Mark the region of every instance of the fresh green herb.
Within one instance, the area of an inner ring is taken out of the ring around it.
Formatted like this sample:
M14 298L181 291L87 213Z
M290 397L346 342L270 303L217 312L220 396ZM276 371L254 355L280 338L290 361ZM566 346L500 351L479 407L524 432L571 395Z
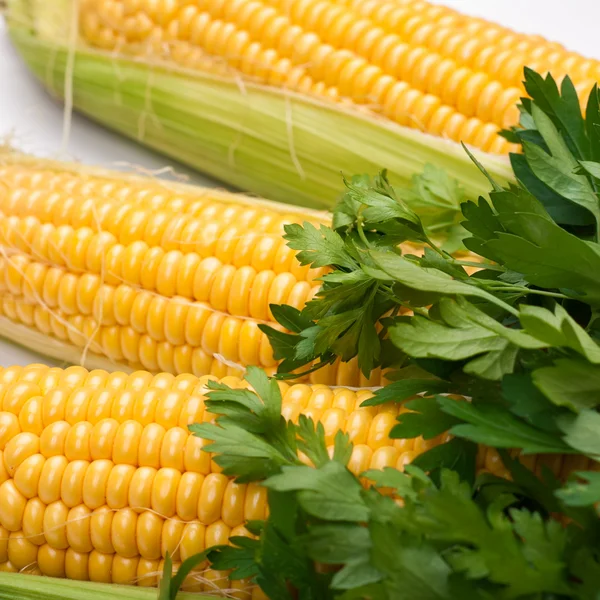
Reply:
M600 500L600 215L600 95L594 87L584 118L572 82L566 77L559 89L554 80L526 70L520 125L503 134L524 151L510 157L518 184L503 188L470 155L490 181L490 198L471 199L434 167L415 179L411 190L393 189L384 172L374 178L356 176L346 181L347 191L334 213L333 226L288 225L285 236L303 264L331 267L317 296L301 310L273 305L273 315L287 333L263 325L280 363L278 378L291 378L335 361L356 358L365 377L376 367L388 369L391 382L364 404L372 406L394 401L406 404L391 437L432 439L441 436L445 441L419 456L402 472L392 469L363 473L373 486L366 487L347 469L352 447L346 435L338 434L332 454L326 447L323 428L302 417L297 425L280 418L281 398L277 385L252 368L247 376L254 392L212 384L207 406L218 415L217 423L192 426L195 433L213 441L207 448L226 472L242 481L262 481L269 491L269 518L254 529L258 538L211 551L208 560L239 575L253 578L272 599L443 600L447 599L598 600L600 592L600 522L595 506ZM511 479L476 472L479 444L496 448ZM555 474L538 459L536 474L525 466L528 455L561 455L562 467ZM461 237L445 245L436 236L436 217ZM473 256L453 256L448 250L465 246ZM413 210L420 198L436 211ZM420 245L424 250L416 255L410 249ZM303 465L299 452L312 463Z

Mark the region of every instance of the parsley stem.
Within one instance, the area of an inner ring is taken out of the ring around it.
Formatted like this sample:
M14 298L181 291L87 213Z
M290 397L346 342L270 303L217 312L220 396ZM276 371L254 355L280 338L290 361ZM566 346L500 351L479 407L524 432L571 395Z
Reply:
M539 290L518 286L500 286L492 288L494 292L504 291L508 292L515 291L521 292L525 294L535 294L550 297L561 299L569 299L569 297L561 293L552 292L543 290Z
M464 266L470 266L474 267L483 268L489 270L501 272L505 272L506 269L500 266L489 263L483 262L468 261L458 260L453 260L453 264Z

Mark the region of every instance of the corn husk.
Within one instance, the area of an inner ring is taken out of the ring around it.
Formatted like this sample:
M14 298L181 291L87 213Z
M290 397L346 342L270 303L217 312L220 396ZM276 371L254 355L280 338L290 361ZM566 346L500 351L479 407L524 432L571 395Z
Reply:
M9 0L7 21L12 41L28 66L50 92L78 110L110 128L233 186L275 200L318 208L331 208L338 198L343 187L341 174L374 173L386 167L394 184L404 185L429 162L444 170L461 183L468 195L474 198L489 191L489 183L473 164L459 144L400 126L364 108L334 103L242 79L234 73L219 74L186 70L152 60L138 60L89 48L77 36L77 0ZM508 158L476 152L477 157L501 184L512 178Z
M0 600L153 600L157 599L157 588L128 586L59 579L20 573L0 573ZM199 594L180 592L177 596L177 600L223 600L223 596Z

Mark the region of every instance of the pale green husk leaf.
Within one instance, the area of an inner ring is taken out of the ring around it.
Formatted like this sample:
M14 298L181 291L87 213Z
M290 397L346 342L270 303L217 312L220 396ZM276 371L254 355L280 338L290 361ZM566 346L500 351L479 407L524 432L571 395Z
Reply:
M76 21L72 15L73 0L9 0L8 26L12 40L28 66L52 94L63 98L67 78L71 78L73 107L99 122L175 159L236 187L276 200L317 208L331 208L338 199L343 186L341 174L374 173L386 167L394 184L405 185L430 162L460 181L470 198L487 193L490 185L469 159L459 144L396 125L367 111L325 102L303 95L230 77L181 70L170 66L138 61L90 49L69 34ZM476 152L477 157L501 184L512 178L508 159Z

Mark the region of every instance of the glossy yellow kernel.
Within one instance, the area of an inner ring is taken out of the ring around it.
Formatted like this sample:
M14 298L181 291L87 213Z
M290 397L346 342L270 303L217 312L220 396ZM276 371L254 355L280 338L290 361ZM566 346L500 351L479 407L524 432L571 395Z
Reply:
M136 472L136 468L131 465L115 465L111 470L107 480L106 491L106 501L108 506L115 509L124 508L128 505L129 499L129 487L133 477Z
M30 432L38 436L40 435L44 427L42 415L43 396L37 396L29 399L25 404L19 415L19 423L21 431L26 432ZM3 414L12 414L10 413L0 413Z
M65 563L66 550L62 549L56 549L47 544L45 544L39 548L37 559L38 567L44 576L63 578L66 576Z
M126 389L135 391L140 392L146 390L153 381L153 375L145 371L136 371L128 376L126 383Z
M189 471L204 474L206 475L211 472L211 458L209 454L202 449L209 443L202 438L193 435L189 435L186 443L184 457L184 466L186 471Z
M183 473L177 490L176 507L176 512L179 518L185 521L191 521L197 517L197 509L198 501L204 480L204 475L188 471Z
M388 467L395 468L400 453L394 446L383 446L374 451L371 460L370 469L381 470Z
M22 432L13 437L6 445L3 452L3 456L4 464L9 475L13 476L16 470L24 460L36 454L40 451L40 438L35 434L27 432Z
M90 552L93 548L91 538L91 519L92 511L84 503L70 509L67 519L66 530L69 547L78 552Z
M43 399L42 410L42 418L44 427L58 421L65 421L65 411L68 398L71 392L70 388L53 388L47 392Z
M373 449L369 446L365 444L358 444L354 446L348 466L349 470L358 475L369 469L373 453Z
M221 474L211 473L204 480L198 502L198 518L201 523L208 525L216 521L221 517L221 513L223 498L228 481L227 477Z
M23 532L29 541L39 546L46 543L46 539L44 535L44 517L46 509L46 505L38 498L31 498L27 503L24 511L22 527ZM0 563L2 558L2 545L0 541ZM0 540L3 538L3 531L0 529Z
M72 425L81 421L85 421L90 400L95 390L91 388L81 388L74 391L68 398L65 410L65 420Z
M102 583L112 583L113 561L114 554L108 554L93 550L89 555L88 567L89 571L89 577L90 581Z
M85 505L92 509L98 508L106 503L107 487L109 476L114 465L110 460L100 459L92 462L89 466L85 475L83 487L83 501Z
M8 412L18 415L27 401L33 397L41 396L42 392L39 386L34 383L26 381L21 381L8 385L3 395L2 402L2 410Z
M10 533L8 544L8 559L17 570L23 570L35 564L37 560L37 556L39 547L27 539L22 531Z
M83 502L83 491L84 483L87 471L91 462L84 460L76 460L68 463L64 471L61 483L61 497L64 503L70 508L77 506Z
M171 556L173 561L181 561L180 546L186 523L176 518L164 520L162 531L160 538L160 557L166 557L167 553Z
M155 421L156 406L165 393L162 389L154 387L139 394L135 402L133 415L132 419L144 426Z
M138 515L132 508L124 508L114 513L111 526L111 539L116 553L121 556L128 558L132 558L138 556L136 532Z
M491 448L487 448L485 452L485 460L484 467L489 471L494 474L501 470L504 466L501 458L499 453L495 449Z
M107 418L99 421L95 424L91 430L89 438L89 455L92 460L111 459L113 455L114 443L117 432L120 424L114 419Z
M39 439L40 452L47 458L55 456L64 456L66 439L71 427L66 421L56 421L47 426L46 426Z
M152 510L164 517L169 518L174 516L176 512L177 491L181 478L181 472L171 468L161 468L156 473L153 484L151 503Z
M90 518L90 540L94 549L105 554L111 554L115 552L112 539L112 525L115 511L107 506L102 506L93 511Z
M112 583L126 585L130 585L135 582L137 575L137 569L139 561L139 557L127 557L116 554L115 553L112 564Z
M15 414L8 412L0 412L0 450L4 451L6 444L16 437L21 431L19 419Z
M396 423L396 416L390 413L380 413L374 417L369 429L367 444L374 450L384 445L391 443L389 439L389 433L391 429Z
M236 484L233 480L229 480L223 497L222 516L223 522L230 527L236 527L244 522L244 508L247 485L243 484Z
M206 548L205 544L206 526L197 522L192 522L185 525L181 539L180 552L182 562L195 554L202 552Z
M220 520L208 526L207 525L205 542L208 548L214 545L226 545L228 542L231 530L229 526Z
M69 462L64 455L56 455L51 457L47 458L42 470L38 486L38 493L40 498L45 504L49 504L58 500L61 498L62 481Z
M164 435L160 449L160 466L172 468L183 472L185 468L185 450L189 435L188 431L179 427L172 427Z
M73 424L67 434L65 441L65 455L69 461L76 460L92 460L90 449L90 441L93 425L86 421L80 421Z
M161 538L163 529L164 519L152 512L146 511L138 516L136 534L138 549L142 558L152 560L161 558Z
M267 502L267 489L262 485L255 483L249 483L247 487L244 503L244 516L246 520L262 520L266 518Z
M133 418L133 413L135 401L137 398L137 392L130 390L124 390L116 396L111 404L110 417L120 423L122 423Z
M157 423L164 427L166 429L177 426L182 409L186 399L186 395L181 391L173 390L164 394L159 400L157 404L154 417Z
M66 577L71 580L88 581L90 580L89 566L89 553L84 553L78 552L71 548L66 551L65 562L65 569Z
M138 459L140 466L148 466L159 469L161 465L160 460L161 448L163 443L163 439L166 433L164 427L156 423L151 423L145 426L140 439L139 454Z
M138 464L138 454L140 441L143 430L142 426L138 421L132 420L128 420L121 424L118 429L114 438L113 461L116 464L129 464L134 466Z
M16 470L14 476L14 481L17 488L26 498L30 499L38 496L39 484L43 468L45 464L46 460L44 456L40 454L34 454L23 461Z
M403 470L405 466L411 463L416 458L417 454L414 450L409 450L400 454L397 459L396 468L400 470Z
M44 535L48 544L53 548L58 549L66 549L69 544L67 537L67 533L66 526L70 509L60 500L47 505L43 518L43 527Z
M140 558L137 569L137 585L141 587L156 587L158 583L158 577L160 565L160 561L157 559L152 560L148 559Z
M130 482L129 487L128 506L140 512L151 508L154 482L158 470L151 467L140 467L134 473Z

